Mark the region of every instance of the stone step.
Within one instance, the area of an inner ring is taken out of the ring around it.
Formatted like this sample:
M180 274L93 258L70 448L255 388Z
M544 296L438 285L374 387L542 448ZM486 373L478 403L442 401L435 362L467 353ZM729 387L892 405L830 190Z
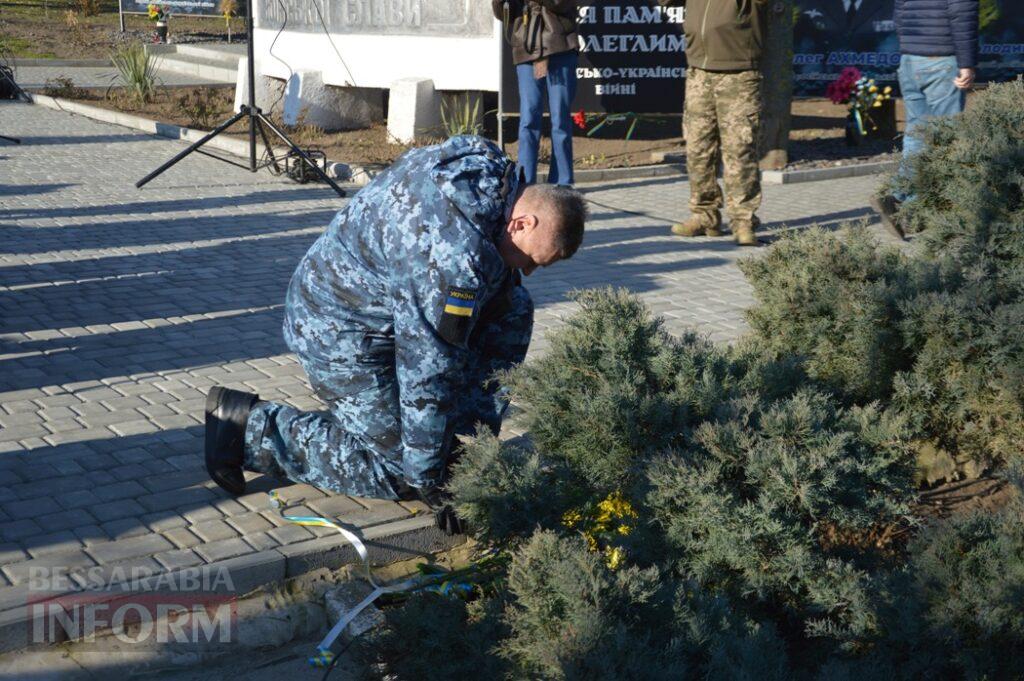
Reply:
M175 52L158 55L159 60L158 69L195 76L207 80L233 84L236 80L237 68L237 59L233 62L229 62L222 59L213 59Z
M241 43L199 43L195 44L180 44L175 46L175 54L222 61L235 67L239 58L246 56L246 43Z

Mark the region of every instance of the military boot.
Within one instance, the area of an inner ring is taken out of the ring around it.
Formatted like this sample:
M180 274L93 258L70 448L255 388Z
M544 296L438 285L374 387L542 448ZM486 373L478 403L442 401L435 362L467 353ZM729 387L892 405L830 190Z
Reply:
M759 242L755 235L756 222L752 221L733 221L730 225L736 244L742 246L758 246Z
M245 490L245 481L242 469L244 453L244 436L249 413L258 400L257 395L215 386L208 393L205 409L205 465L212 479L221 487L233 495L241 495Z
M681 223L672 224L671 232L678 236L690 237L701 236L717 237L722 235L720 228L720 217L707 215L707 214L696 213Z

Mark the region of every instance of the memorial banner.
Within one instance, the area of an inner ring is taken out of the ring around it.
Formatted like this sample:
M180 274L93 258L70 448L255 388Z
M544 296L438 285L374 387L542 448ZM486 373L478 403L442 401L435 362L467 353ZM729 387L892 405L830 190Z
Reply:
M596 0L579 6L580 59L578 69L578 89L573 108L595 113L678 113L682 112L685 69L685 40L682 29L684 8L661 8L655 0ZM894 18L894 0L797 0L794 10L794 72L796 96L824 96L826 85L848 66L853 66L880 82L896 85L896 71L901 60ZM1024 14L1019 7L1020 0L980 0L980 50L978 80L996 82L1009 80L1024 72ZM518 113L518 91L510 49L506 43L503 53L503 113Z
M663 8L654 0L596 0L579 6L580 56L577 69L578 84L574 107L588 112L681 113L685 73L685 40L682 28L684 8ZM506 41L503 52L503 112L518 113L519 103L516 76L509 45Z
M140 0L120 0L120 11L124 14L146 14L148 6L152 4L167 8L173 20L173 15L209 16L220 17L219 0L165 0L152 2ZM240 4L237 12L240 16L244 15L244 4Z

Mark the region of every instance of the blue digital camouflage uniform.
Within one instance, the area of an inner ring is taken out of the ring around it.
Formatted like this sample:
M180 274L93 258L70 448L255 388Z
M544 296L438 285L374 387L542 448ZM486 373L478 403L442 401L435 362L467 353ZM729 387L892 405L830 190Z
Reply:
M518 185L513 163L497 147L480 137L460 136L439 145L410 150L354 197L307 253L292 277L286 299L285 340L302 364L317 395L329 406L329 412L307 413L283 404L260 402L251 413L246 427L245 468L347 494L394 499L412 495L410 488L442 484L455 434L471 433L480 422L497 432L506 403L487 379L523 360L532 334L533 304L517 273L505 265L497 249Z

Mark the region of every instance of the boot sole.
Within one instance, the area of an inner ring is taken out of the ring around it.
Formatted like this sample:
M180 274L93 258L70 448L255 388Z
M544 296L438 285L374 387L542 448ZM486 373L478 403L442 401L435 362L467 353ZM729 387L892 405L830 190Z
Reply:
M257 397L229 390L215 385L208 394L205 406L205 464L211 479L226 491L236 496L243 494L245 490L245 482L240 463L224 462L220 453L244 446L244 427L233 426L227 417L227 413L242 406L240 402L243 395L249 409ZM233 431L229 438L222 428L229 428Z

